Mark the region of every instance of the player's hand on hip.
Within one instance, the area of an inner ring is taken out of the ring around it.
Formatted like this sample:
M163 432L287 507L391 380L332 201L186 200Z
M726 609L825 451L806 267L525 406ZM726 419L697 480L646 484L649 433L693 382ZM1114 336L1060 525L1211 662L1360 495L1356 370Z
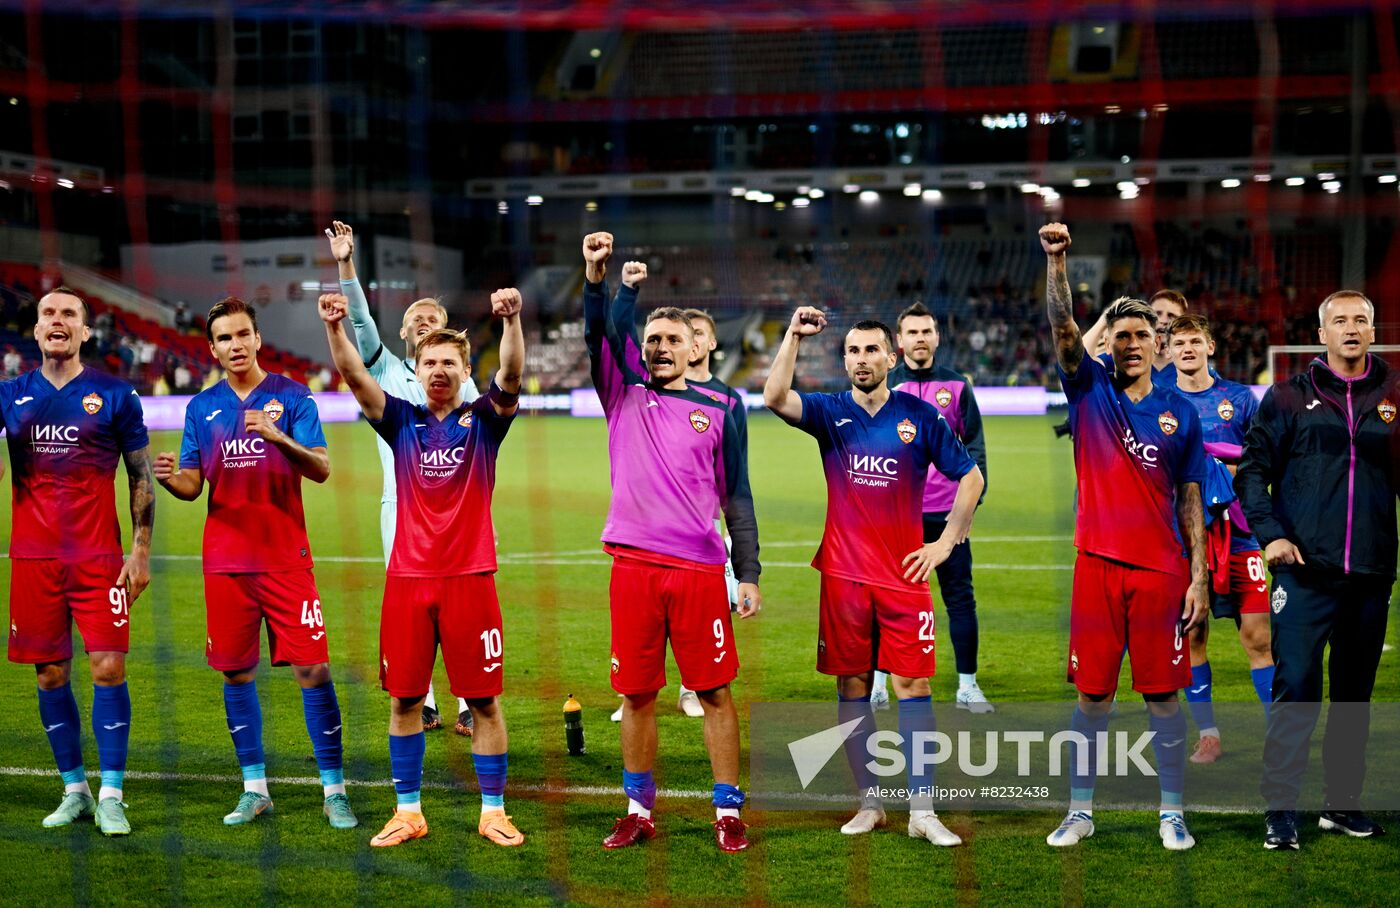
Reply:
M165 483L172 479L178 471L178 464L177 455L173 452L159 452L156 456L153 466L153 475L158 482Z
M1181 616L1184 633L1205 622L1209 614L1209 605L1210 599L1208 578L1201 578L1192 581L1186 592Z
M629 261L623 264L622 273L622 282L627 286L634 289L648 278L647 264L637 261Z
M145 548L139 548L134 550L125 560L115 585L124 588L127 592L128 606L136 601L144 590L148 587L150 580L149 555Z
M826 317L822 310L809 306L803 306L797 308L794 312L788 327L789 332L801 336L813 336L820 333L826 326Z
M519 290L515 288L506 288L495 291L491 296L492 317L504 319L518 315L523 309L523 299Z
M1306 563L1300 551L1295 544L1286 538L1281 538L1275 540L1267 545L1264 552L1266 561L1270 566Z
M348 299L341 293L328 293L319 295L318 304L318 312L321 319L329 325L333 325L345 318L348 313Z
M267 441L272 441L283 435L274 422L264 411L260 410L248 410L244 412L244 428L250 434L255 434Z
M1043 249L1047 255L1062 255L1072 243L1067 226L1056 221L1042 226L1039 230L1039 238Z
M950 556L952 546L939 540L924 545L905 556L902 562L905 566L904 579L914 583L922 583L927 582L932 572Z
M352 257L354 249L354 241L352 229L349 225L339 221L333 221L332 227L325 230L325 234L330 242L331 250L334 258L339 262L347 261Z
M738 601L737 614L742 620L754 616L762 609L762 597L758 585L754 583L740 583L738 587Z

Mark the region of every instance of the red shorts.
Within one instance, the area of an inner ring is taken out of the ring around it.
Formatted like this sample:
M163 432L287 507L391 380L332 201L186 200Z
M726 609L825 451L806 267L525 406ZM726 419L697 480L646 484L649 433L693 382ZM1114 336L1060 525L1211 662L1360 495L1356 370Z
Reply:
M820 673L839 676L860 675L879 668L901 677L931 677L935 671L934 609L929 586L905 591L856 582L822 573L821 578L817 669Z
M206 656L208 666L220 671L237 671L256 666L260 660L259 630L265 619L272 665L308 666L329 662L328 648L319 595L312 569L267 573L205 573L207 645Z
M86 652L127 652L129 647L129 612L126 589L114 585L123 568L122 556L103 556L79 562L66 562L55 559L13 559L11 563L9 661L35 664L71 660L73 652L72 625L76 621Z
M502 619L492 574L472 574L441 577L409 577L390 575L386 578L380 625L380 677L382 689L402 700L413 700L427 696L439 642L452 694L463 699L487 699L500 695L504 685Z
M723 565L691 565L686 567L655 563L609 550L614 556L610 587L611 635L611 681L614 691L623 694L653 693L666 687L665 652L668 638L684 685L692 690L705 691L725 686L737 676L739 664L732 628Z
M1255 550L1243 552L1232 553L1229 560L1230 588L1229 596L1235 603L1237 614L1267 614L1269 610L1269 586L1262 552Z
M1067 678L1083 694L1109 695L1116 691L1124 651L1129 655L1135 692L1153 694L1177 691L1190 683L1190 662L1180 620L1184 596L1189 584L1188 576L1135 567L1081 552L1075 563L1071 609L1070 648Z

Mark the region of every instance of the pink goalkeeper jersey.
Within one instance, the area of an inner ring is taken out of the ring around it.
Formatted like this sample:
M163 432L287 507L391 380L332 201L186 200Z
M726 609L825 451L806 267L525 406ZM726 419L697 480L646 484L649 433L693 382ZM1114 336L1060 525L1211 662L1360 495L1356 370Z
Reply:
M705 564L722 565L727 561L725 544L715 527L715 514L722 509L731 539L734 571L741 582L758 582L759 571L757 530L743 449L743 437L726 402L692 388L676 391L650 385L635 332L637 291L624 285L609 305L603 284L586 283L584 292L585 336L591 359L591 375L602 402L608 425L612 498L601 540Z

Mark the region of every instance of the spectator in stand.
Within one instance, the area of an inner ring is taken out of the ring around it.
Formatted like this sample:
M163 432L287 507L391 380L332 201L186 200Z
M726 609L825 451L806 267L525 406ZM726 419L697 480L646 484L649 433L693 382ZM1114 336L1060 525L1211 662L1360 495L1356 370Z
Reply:
M7 345L3 360L3 365L4 377L8 378L16 376L19 374L22 368L22 357L13 345Z
M174 388L177 393L190 393L193 389L193 375L190 369L184 362L179 362L174 369L173 382Z
M136 370L137 352L135 340L128 336L124 336L121 340L117 352L118 356L122 364L123 377L129 378L134 376Z
M180 331L188 331L193 325L193 320L186 302L182 300L177 302L174 320L176 329Z

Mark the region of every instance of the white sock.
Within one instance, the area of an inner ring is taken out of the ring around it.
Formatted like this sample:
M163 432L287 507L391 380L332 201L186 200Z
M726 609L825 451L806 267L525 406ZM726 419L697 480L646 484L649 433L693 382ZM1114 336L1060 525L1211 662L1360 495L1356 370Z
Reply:
M114 798L121 802L123 795L123 789L106 786L101 786L99 791L98 800L100 801L109 798Z
M643 806L638 802L629 798L628 805L628 814L636 814L643 818L651 818L651 810Z
M716 808L716 815L718 820L727 817L733 817L738 818L740 814L739 808Z
M266 778L258 779L244 779L244 790L256 792L264 796L269 796L269 791Z
M888 674L882 671L875 670L872 675L871 689L872 693L879 690L883 690L886 686L887 682Z
M1209 728L1204 728L1200 730L1200 738L1209 737L1214 737L1219 741L1220 735L1217 727L1213 726Z
M323 785L323 797L328 798L333 795L337 794L346 795L346 786L344 782L332 784Z
M459 715L463 713L468 713L469 707L466 700L462 698L458 698Z
M972 687L977 685L976 676L976 672L972 673L958 673L959 685L960 688Z
M397 802L396 811L404 811L421 814L422 813L421 800L416 800L409 802L403 801Z
M87 795L91 798L91 790L88 781L85 779L78 782L69 783L65 785L65 794L75 792Z
M430 684L424 703L428 709L437 710L434 692L432 686Z
M679 698L683 698L687 693L692 693L694 692L683 685L681 685L679 691Z

